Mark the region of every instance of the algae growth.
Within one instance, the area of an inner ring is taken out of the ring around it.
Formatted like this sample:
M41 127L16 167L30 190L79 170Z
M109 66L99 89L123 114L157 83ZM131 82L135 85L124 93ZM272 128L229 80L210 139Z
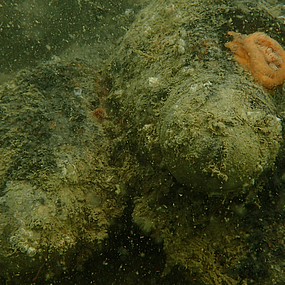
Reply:
M270 3L280 7L277 1L255 3L244 1L170 1L153 0L137 13L141 6L137 4L90 1L74 1L62 15L63 2L51 1L47 7L51 17L41 21L42 13L38 13L38 22L24 30L26 21L35 18L39 3L26 2L16 3L4 2L2 11L22 11L10 28L3 26L6 34L26 31L26 36L21 43L24 52L32 39L36 39L35 50L40 51L42 45L46 45L47 53L41 53L41 63L30 62L26 68L16 72L17 64L10 62L5 66L13 70L0 89L0 112L1 116L0 139L0 245L0 281L4 284L238 284L281 284L285 282L283 274L284 260L284 155L283 143L284 91L281 87L268 92L235 63L224 45L229 39L228 30L248 34L261 29L285 46L281 36L284 30L281 14L275 14ZM60 33L54 33L56 25L52 19L71 13L68 30L72 44L55 48L52 41L58 41ZM75 39L84 25L89 28L82 34L83 40ZM55 36L51 42L41 35L49 32ZM43 29L46 22L51 23L50 30Z

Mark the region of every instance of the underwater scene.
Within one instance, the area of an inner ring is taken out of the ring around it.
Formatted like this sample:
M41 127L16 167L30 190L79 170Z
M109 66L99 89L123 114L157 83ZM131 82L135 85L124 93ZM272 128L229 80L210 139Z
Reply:
M280 285L285 284L285 148L284 144L285 96L285 4L282 0L64 0L1 0L0 6L0 285L60 284L73 285Z

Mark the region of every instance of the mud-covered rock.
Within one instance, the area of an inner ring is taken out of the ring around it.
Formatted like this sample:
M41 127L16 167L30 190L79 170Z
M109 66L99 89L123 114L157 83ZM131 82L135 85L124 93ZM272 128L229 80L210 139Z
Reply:
M100 86L96 84L97 71L81 62L61 63L57 58L30 71L26 70L21 71L15 80L1 86L0 95L0 112L1 116L0 141L0 197L0 262L1 272L18 270L22 272L28 271L32 268L40 268L41 264L49 265L49 275L62 270L74 250L78 241L95 249L106 238L109 225L116 216L121 216L123 209L123 191L119 191L120 185L118 174L109 164L110 143L101 125L108 124L106 118L96 116L95 110L103 107L100 103L101 94ZM53 266L55 260L62 264L61 268Z

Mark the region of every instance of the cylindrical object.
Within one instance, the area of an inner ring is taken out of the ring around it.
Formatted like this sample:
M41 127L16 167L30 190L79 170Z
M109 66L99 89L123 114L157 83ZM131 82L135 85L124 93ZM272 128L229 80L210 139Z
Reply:
M280 139L281 127L280 119L275 116L270 110L271 105L269 100L265 105L265 101L270 99L257 97L258 93L251 87L242 90L233 85L222 83L217 85L198 83L194 84L190 80L174 90L163 108L163 112L160 134L160 143L165 163L171 172L180 182L193 188L197 191L201 190L213 194L224 193L230 191L241 191L248 186L252 185L258 176L272 165L275 159L279 146L278 140Z

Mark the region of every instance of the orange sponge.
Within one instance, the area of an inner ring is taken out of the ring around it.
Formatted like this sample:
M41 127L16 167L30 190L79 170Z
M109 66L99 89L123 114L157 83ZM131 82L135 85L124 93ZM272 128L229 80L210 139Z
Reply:
M285 77L285 53L280 44L262 32L258 32L248 35L243 35L239 33L229 32L229 35L233 36L233 41L225 44L225 47L229 48L234 53L236 61L245 69L251 72L252 76L265 87L271 89L276 86L284 83Z

